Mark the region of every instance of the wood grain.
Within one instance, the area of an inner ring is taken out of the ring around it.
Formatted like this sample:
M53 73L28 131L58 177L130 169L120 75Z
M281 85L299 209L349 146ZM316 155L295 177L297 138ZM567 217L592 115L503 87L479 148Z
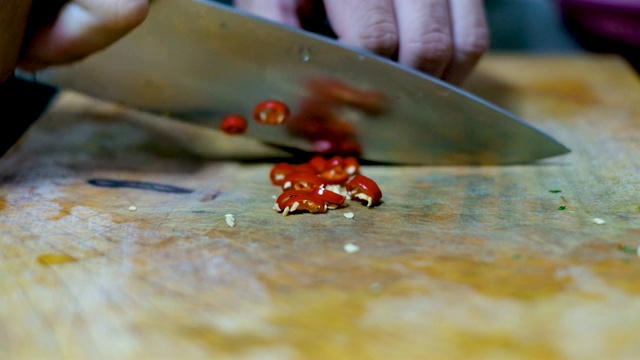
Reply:
M531 165L496 167L365 167L363 172L380 182L385 203L370 210L357 204L319 216L307 214L283 217L271 210L275 188L268 182L269 160L255 155L272 156L256 146L235 157L232 148L241 144L213 145L188 129L169 131L138 114L66 92L0 163L0 358L96 359L195 358L235 359L544 358L635 358L640 351L640 260L634 252L640 243L640 86L637 76L620 59L604 56L540 57L488 55L465 87L514 112L567 145L573 153ZM229 228L223 218L228 212L235 215L237 227ZM342 247L347 243L358 244L360 251L349 255ZM125 182L129 187L106 187L104 180ZM343 211L353 211L354 219L343 218ZM593 218L605 219L605 225L594 224Z

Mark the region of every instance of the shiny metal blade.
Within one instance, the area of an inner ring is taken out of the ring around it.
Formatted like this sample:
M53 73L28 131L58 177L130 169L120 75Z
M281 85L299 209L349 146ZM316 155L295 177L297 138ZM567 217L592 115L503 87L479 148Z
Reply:
M227 6L204 1L184 0L153 0L147 20L130 34L107 49L73 65L55 67L36 74L38 81L82 92L89 95L146 111L165 114L184 120L201 122L217 128L224 114L241 113L252 119L253 106L266 99L278 99L288 104L294 117L289 124L274 126L251 121L247 134L271 144L312 151L320 146L339 148L360 147L362 158L374 161L408 164L496 164L525 163L569 152L566 147L514 115L461 89L378 56L305 31L274 23Z

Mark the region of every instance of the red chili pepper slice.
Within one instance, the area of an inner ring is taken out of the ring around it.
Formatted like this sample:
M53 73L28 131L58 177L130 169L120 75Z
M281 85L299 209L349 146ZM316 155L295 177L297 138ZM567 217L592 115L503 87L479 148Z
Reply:
M359 173L360 169L359 161L354 157L350 156L343 159L343 167L346 173L350 174L348 175L353 175Z
M316 174L318 173L317 169L311 164L307 163L303 163L296 166L295 167L295 171L298 172L304 172Z
M335 156L334 156L327 161L328 166L334 168L338 167L342 167L343 163L344 160L342 156L337 155Z
M337 185L341 185L346 183L349 179L349 174L340 167L334 167L324 171L319 174L325 180L327 184Z
M254 109L253 115L255 120L261 123L266 124L273 125L277 125L287 121L290 115L290 111L287 105L280 101L276 100L267 100L258 104Z
M314 197L310 195L299 195L289 199L284 203L284 207L282 211L285 216L292 212L301 211L307 211L311 213L323 213L327 211L327 205L321 200Z
M284 184L285 178L288 175L295 172L295 168L292 164L282 162L275 165L271 170L270 174L270 178L273 184L280 186Z
M286 176L282 185L283 190L293 189L294 190L298 190L311 189L322 186L326 184L326 180L325 180L314 173L302 172L295 172Z
M339 146L338 152L343 155L347 155L360 156L362 153L362 146L360 142L356 139L346 139L338 144Z
M368 208L378 203L382 197L382 193L376 182L369 178L361 174L358 174L346 184L346 188L351 198L355 200L366 201Z
M285 208L285 204L290 198L302 195L309 195L313 193L312 190L286 190L279 196L278 197L274 206L274 207L277 211L281 211Z
M324 170L325 170L327 164L327 160L324 157L317 155L315 156L314 156L310 159L309 164L315 168L318 173L323 171Z
M247 130L248 126L248 122L243 116L236 114L232 114L225 116L221 124L221 130L225 133L229 135L239 135L244 134Z
M327 183L332 184L343 184L347 182L350 176L356 174L359 170L359 165L357 159L354 157L349 157L345 158L339 155L331 158L326 161L325 170L320 173L320 176L327 180Z
M344 204L345 200L346 200L346 196L333 191L327 189L323 187L318 187L320 188L315 188L312 192L313 196L326 202L330 204L340 205Z
M310 81L309 86L315 97L326 102L351 106L373 115L379 114L387 110L389 105L389 100L385 94L377 91L364 89L353 86L335 79L327 78L315 78Z

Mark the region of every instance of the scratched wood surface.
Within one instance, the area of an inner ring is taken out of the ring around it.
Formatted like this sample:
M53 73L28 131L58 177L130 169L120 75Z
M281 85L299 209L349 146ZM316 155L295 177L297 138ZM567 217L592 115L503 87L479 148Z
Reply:
M640 261L635 252L640 240L640 87L637 74L615 57L529 57L493 54L486 57L466 88L516 113L573 149L572 153L530 165L498 167L365 167L363 171L381 184L385 203L371 210L359 205L317 216L307 214L283 217L270 209L277 190L268 182L269 160L258 144L246 144L242 154L216 140L216 134L202 133L65 92L0 163L0 359L152 359L165 358L241 359L540 358L593 359L636 358L640 352ZM228 227L223 218L228 212L235 215L237 227ZM346 243L358 244L360 251L349 254L343 249ZM343 218L343 211L353 211L354 219ZM593 218L602 218L606 224L594 224Z

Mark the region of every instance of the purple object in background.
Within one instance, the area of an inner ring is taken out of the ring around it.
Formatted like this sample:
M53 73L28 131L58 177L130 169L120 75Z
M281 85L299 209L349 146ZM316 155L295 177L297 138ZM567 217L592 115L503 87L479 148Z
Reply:
M636 70L640 72L640 0L558 0L561 13L567 29L586 50L604 53L614 53L623 56L633 65Z

